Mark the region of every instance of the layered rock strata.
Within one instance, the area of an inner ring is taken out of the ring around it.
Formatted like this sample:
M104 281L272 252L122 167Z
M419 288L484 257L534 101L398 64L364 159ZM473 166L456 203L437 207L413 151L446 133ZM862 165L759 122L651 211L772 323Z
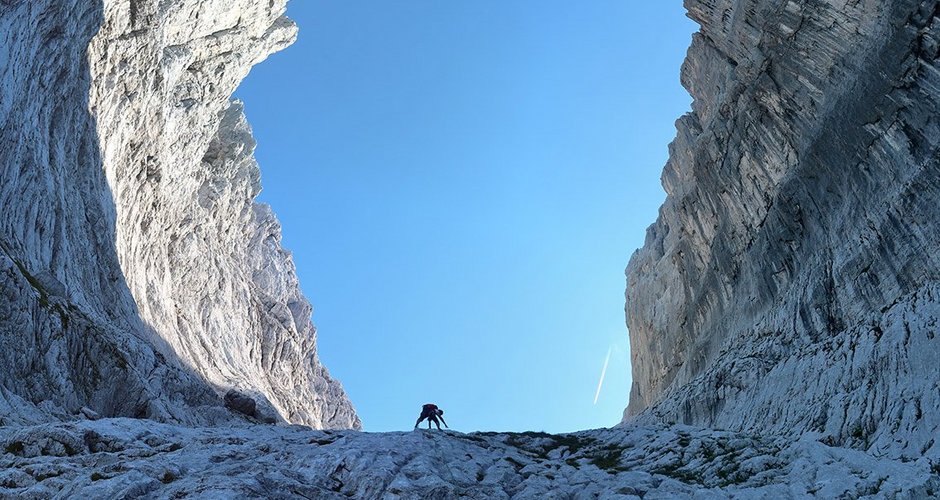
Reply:
M258 167L253 158L254 141L239 104L229 97L253 65L293 42L297 28L284 16L285 0L6 0L0 3L0 326L0 403L13 409L7 418L22 422L73 414L84 405L100 413L196 423L228 418L219 395L233 388L251 395L262 409L287 421L320 427L355 428L360 424L341 387L318 361L310 305L300 292L290 255L280 246L280 226L269 207L253 202L260 189Z
M682 82L694 97L693 111L677 121L678 133L662 178L668 197L643 246L628 264L627 312L633 357L634 384L627 416L741 430L790 434L815 433L828 442L901 458L940 454L940 404L940 330L940 217L940 121L940 3L918 0L811 1L807 0L686 0L690 16L701 25L682 70Z

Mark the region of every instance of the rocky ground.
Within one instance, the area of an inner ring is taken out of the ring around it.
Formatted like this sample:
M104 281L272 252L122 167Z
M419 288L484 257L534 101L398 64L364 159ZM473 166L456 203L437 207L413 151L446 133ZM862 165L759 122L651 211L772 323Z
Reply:
M515 433L467 433L425 430L390 433L366 433L351 431L316 431L300 426L256 426L236 428L187 428L134 419L109 419L0 429L0 498L215 498L623 498L923 498L940 493L940 466L927 459L906 462L875 458L857 450L830 447L809 437L793 442L687 427L624 427L555 435L537 432Z

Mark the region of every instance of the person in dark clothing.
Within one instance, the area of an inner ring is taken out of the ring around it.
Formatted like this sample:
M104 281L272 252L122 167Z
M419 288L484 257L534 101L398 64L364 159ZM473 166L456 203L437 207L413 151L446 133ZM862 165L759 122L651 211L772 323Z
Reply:
M444 412L441 410L434 404L428 404L423 405L421 413L415 425L415 430L424 419L428 419L428 428L431 429L432 422L437 425L437 429L441 430L440 423L443 422L445 426L449 428L444 420L442 416Z
M446 428L450 428L446 423L443 418L443 410L437 408L436 414L429 417L429 429L432 421L436 424L438 429L440 430L440 424L443 423ZM440 419L440 423L438 421Z

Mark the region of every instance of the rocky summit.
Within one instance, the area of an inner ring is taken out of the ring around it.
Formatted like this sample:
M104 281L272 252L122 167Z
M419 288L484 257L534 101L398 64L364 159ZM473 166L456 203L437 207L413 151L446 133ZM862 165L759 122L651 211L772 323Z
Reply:
M919 0L685 0L690 16L700 24L680 76L694 98L692 112L680 118L663 177L667 201L627 269L627 311L635 383L623 425L570 434L426 432L366 434L342 387L318 360L311 307L300 291L291 257L280 245L280 227L270 207L256 202L261 180L250 127L232 93L253 66L294 41L298 29L285 15L285 0L0 0L0 498L794 498L923 498L940 495L940 259L940 63L940 2Z
M431 430L373 434L350 431L315 431L305 427L188 428L131 419L104 420L42 425L0 430L0 444L6 452L0 458L0 496L15 498L270 498L497 499L520 498L611 499L749 499L822 497L827 498L926 498L940 493L940 465L926 460L906 461L877 458L860 451L828 446L810 437L795 442L730 432L680 426L614 428L559 435L540 433L465 433Z

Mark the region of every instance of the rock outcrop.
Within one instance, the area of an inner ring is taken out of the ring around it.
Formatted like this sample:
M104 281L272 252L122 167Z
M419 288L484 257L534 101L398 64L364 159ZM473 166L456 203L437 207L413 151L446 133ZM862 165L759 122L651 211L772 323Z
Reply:
M682 70L682 82L694 97L693 111L677 122L678 133L662 178L668 197L642 248L628 264L627 312L632 348L634 382L627 414L641 422L662 421L785 435L814 433L830 444L859 448L883 456L912 458L940 454L940 389L938 321L940 314L940 148L940 2L918 0L686 0L690 16L701 25Z
M185 428L131 419L104 420L0 429L0 498L206 498L509 499L563 498L584 499L694 498L698 499L877 498L928 498L940 492L940 466L925 459L907 462L873 457L861 451L830 447L813 440L790 442L689 427L643 427L607 429L560 435L540 433L471 433L424 431L370 434L347 431L312 431L302 427Z
M83 407L106 416L135 416L182 423L208 423L229 418L220 395L233 388L255 399L260 413L280 415L283 420L328 428L355 428L361 425L342 388L318 361L310 305L300 292L290 255L280 247L280 227L269 207L253 202L260 189L258 168L252 155L255 145L239 104L229 97L253 65L295 40L296 26L284 16L285 0L2 0L0 4L0 405L6 409L0 423L28 423L76 415Z

